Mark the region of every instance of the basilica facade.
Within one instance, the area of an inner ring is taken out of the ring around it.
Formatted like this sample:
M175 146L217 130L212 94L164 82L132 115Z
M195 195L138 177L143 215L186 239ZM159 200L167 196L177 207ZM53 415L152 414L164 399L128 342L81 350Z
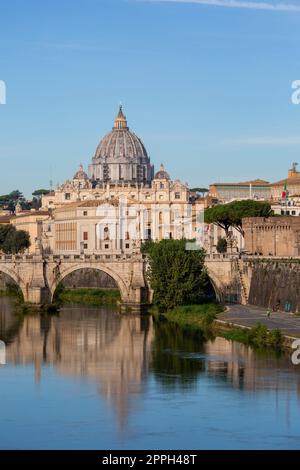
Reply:
M101 252L130 253L145 239L158 240L165 238L193 238L195 229L193 207L191 200L191 193L187 185L177 180L173 181L162 164L156 173L141 139L129 129L122 107L120 106L112 131L105 135L97 147L87 174L81 164L73 177L42 198L42 210L49 210L51 215L43 224L43 249L50 253L94 253Z

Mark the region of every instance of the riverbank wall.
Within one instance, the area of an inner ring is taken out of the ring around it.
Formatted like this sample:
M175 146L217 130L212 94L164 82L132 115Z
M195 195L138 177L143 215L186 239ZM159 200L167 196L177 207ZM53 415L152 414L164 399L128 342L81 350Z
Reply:
M228 332L232 331L236 329L250 330L252 328L238 323L229 322L225 320L223 320L215 319L213 323L213 327L215 331L224 332ZM288 335L282 334L283 339L282 348L282 349L291 352L295 350L292 348L292 344L293 344L295 340L299 340L299 338L290 336Z

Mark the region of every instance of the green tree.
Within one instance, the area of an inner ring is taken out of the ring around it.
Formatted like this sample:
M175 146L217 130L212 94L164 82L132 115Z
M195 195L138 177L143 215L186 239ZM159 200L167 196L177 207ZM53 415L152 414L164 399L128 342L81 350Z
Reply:
M210 191L206 188L202 187L198 187L194 188L189 191L194 192L201 194L203 196Z
M186 240L163 240L158 243L150 242L146 242L143 246L142 251L148 255L149 267L147 273L150 284L154 292L153 303L158 307L160 311L166 311L180 305L184 305L200 303L205 297L209 283L207 274L204 266L205 254L204 250L186 251Z
M50 193L50 190L46 189L39 189L35 190L32 194L32 195L40 198L44 195L46 195Z
M233 225L234 220L232 218L232 214L228 203L223 205L217 205L213 207L205 209L204 217L205 223L210 224L214 224L218 226L224 230L227 237L229 236L229 230Z
M50 193L50 190L46 189L37 189L32 193L33 197L32 203L32 207L37 210L41 207L42 203L41 204L42 196L45 195L46 195Z
M26 204L25 199L22 193L18 190L15 190L10 193L5 195L0 196L0 207L3 208L7 209L13 212L15 211L16 204L19 202L22 204Z
M220 253L226 253L227 251L227 242L226 238L222 237L221 236L218 240L217 245L217 252Z
M252 200L244 200L242 201L234 201L230 203L216 206L206 209L205 214L205 222L215 224L223 228L227 237L229 234L229 230L231 227L237 229L243 236L244 234L242 223L242 219L248 217L263 217L267 218L273 215L273 212L269 203Z
M2 249L3 243L4 243L7 236L9 232L14 230L15 228L14 226L9 224L4 224L6 225L0 225L0 250Z
M243 235L244 235L242 224L242 219L248 217L262 217L267 218L273 215L273 210L272 212L271 205L267 202L263 202L252 200L246 200L242 201L236 201L231 203L231 208L230 208L232 216L233 226L235 228Z
M14 254L22 252L30 246L30 237L27 231L21 230L16 230L15 226L9 225L5 225L0 228L0 250L7 254Z

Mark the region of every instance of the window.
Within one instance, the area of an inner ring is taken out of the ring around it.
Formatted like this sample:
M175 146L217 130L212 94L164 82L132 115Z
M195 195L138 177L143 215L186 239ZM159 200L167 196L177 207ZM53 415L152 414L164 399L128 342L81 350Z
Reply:
M126 243L125 246L126 249L129 249L130 248L130 244L128 243Z
M65 193L65 200L70 200L71 198L71 194L69 193Z
M147 228L146 230L145 237L147 240L151 240L151 236L152 236L151 232L151 228Z
M109 240L110 236L109 235L109 229L110 228L106 227L104 229L104 240Z
M83 211L83 216L87 216L88 214L88 212L87 211Z
M164 189L164 185L161 181L160 184L160 189Z
M180 199L180 192L175 192L175 199Z
M88 240L88 232L83 232L83 240L86 241Z
M83 245L85 250L86 249L88 248L88 244L86 243Z
M109 249L109 244L105 244L105 249Z

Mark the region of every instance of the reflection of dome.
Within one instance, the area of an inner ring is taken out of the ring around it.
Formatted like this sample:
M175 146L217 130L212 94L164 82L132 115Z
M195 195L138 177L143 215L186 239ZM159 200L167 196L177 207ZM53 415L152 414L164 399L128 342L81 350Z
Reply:
M73 178L73 179L82 180L88 180L88 175L85 173L82 165L80 165L78 170L75 174Z
M133 132L131 132L127 126L127 122L122 110L122 106L120 106L118 114L115 120L115 124L111 132L104 136L97 148L94 158L102 158L106 157L109 161L111 159L125 160L133 159L135 160L140 158L145 159L149 159L145 148L140 138L136 136Z
M89 167L89 175L92 180L97 180L105 182L110 181L114 183L133 182L150 184L153 176L153 171L148 154L141 139L132 132L127 125L127 120L120 105L119 111L115 119L114 126L111 132L104 136L97 148L91 164Z
M162 179L169 180L170 178L168 173L166 172L163 164L161 164L160 167L159 171L156 173L154 179Z

